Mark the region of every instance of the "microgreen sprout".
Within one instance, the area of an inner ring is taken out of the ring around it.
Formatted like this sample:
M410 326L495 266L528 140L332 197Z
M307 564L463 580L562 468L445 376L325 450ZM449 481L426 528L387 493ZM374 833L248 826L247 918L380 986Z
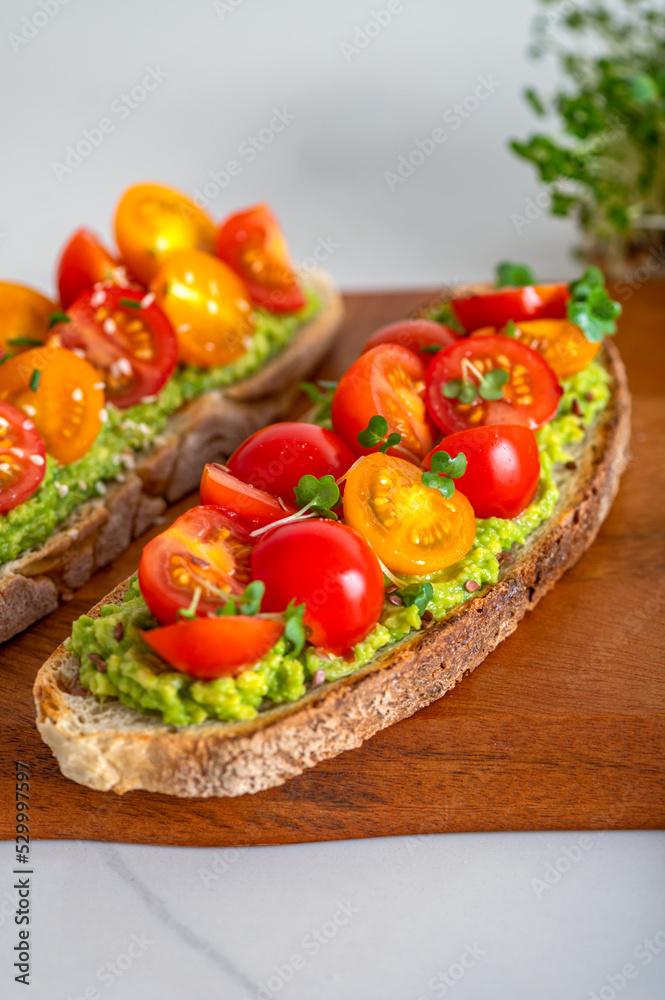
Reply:
M57 324L61 322L71 322L71 317L66 313L62 311L57 311L50 315L48 324L48 328L50 329Z
M34 369L31 376L30 381L30 389L36 392L38 388L42 372L38 369Z
M513 338L517 337L516 336L516 332L517 328L515 323L512 319L507 321L502 331L501 331L503 335Z
M311 417L311 422L324 427L331 427L331 405L334 392L337 385L336 381L319 380L315 383L309 382L304 382L300 383L300 388L309 398L314 406L314 411Z
M198 586L195 587L190 605L186 609L179 608L176 613L176 618L194 619L202 593L202 588Z
M217 616L240 615L251 616L256 615L260 612L261 604L265 591L265 584L261 581L257 580L250 583L239 597L230 597L223 606L216 609Z
M461 452L453 458L446 451L435 451L430 459L431 471L423 472L422 481L425 486L438 489L443 496L448 499L455 493L455 485L453 480L463 475L466 471L467 461L465 454Z
M569 320L580 328L589 342L596 343L602 341L605 335L613 335L616 331L616 320L622 312L622 306L610 297L605 287L603 274L597 267L588 267L580 279L569 284L570 298L567 304L567 313Z
M6 344L13 346L43 346L43 342L41 340L33 338L20 336L20 337L9 338Z
M489 401L501 399L503 395L503 389L509 378L509 372L502 368L493 369L484 374L480 373L466 357L462 362L462 378L455 378L447 381L442 388L442 394L449 399L457 399L462 403L470 403L476 401L479 395L482 399ZM471 373L479 380L477 386L470 378Z
M421 617L425 612L434 595L433 585L428 581L423 581L420 585L417 591L413 593L405 592L401 592L400 595L406 606L415 605Z
M537 279L533 271L526 265L507 261L503 261L498 264L496 268L497 282L497 287L520 287L537 284Z
M309 509L318 516L335 520L339 519L332 509L339 504L340 491L332 475L324 475L318 479L314 475L307 474L302 477L294 490L297 505L302 511Z
M383 416L375 415L370 418L367 428L357 434L357 440L362 447L370 449L379 446L378 450L384 453L391 447L395 447L401 443L402 435L396 432L389 433L389 426L387 421Z
M130 308L137 309L141 308L141 302L142 301L128 298L122 298L118 301L121 306Z
M306 634L303 619L306 608L305 603L297 604L293 598L289 603L284 613L285 623L284 638L292 645L291 656L296 657L301 653L306 641Z

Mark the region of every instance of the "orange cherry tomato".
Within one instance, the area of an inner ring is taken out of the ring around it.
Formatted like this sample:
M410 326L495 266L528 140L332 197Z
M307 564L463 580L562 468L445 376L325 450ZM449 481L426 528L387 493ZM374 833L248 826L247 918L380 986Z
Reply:
M0 281L0 353L17 354L41 343L45 340L48 333L50 316L58 309L55 303L37 291L24 285Z
M467 498L456 489L452 497L446 500L437 488L425 486L422 480L423 469L396 457L379 453L374 453L363 458L347 475L343 504L345 522L354 528L366 539L377 556L389 570L396 574L419 575L437 572L455 563L469 551L474 543L476 526L473 508Z
M228 264L244 281L254 302L274 312L286 312L301 309L306 301L298 278L291 264L287 248L278 222L267 204L260 204L235 213L221 223L217 236L216 249L218 256Z
M138 575L141 591L153 615L163 624L170 624L176 621L178 609L188 609L197 590L200 598L196 610L196 615L204 617L223 607L229 596L240 595L250 580L249 562L251 551L251 540L246 530L240 525L230 520L219 507L202 505L190 509L144 547L139 565Z
M178 191L162 185L146 183L131 186L123 195L116 209L115 222L116 241L129 271L147 286L160 265L176 251L189 250L213 250L215 243L215 227L210 217L189 198Z
M106 282L126 288L129 282L125 267L115 260L95 234L89 229L82 227L75 231L63 248L58 265L57 280L61 304L64 310L83 292L90 289L99 282Z
M182 620L177 623L142 632L142 637L163 660L178 670L196 678L211 679L226 676L235 676L247 669L270 652L280 638L285 628L284 623L254 616L230 616Z
M566 379L583 370L599 353L602 344L589 342L579 327L566 319L539 319L541 320L521 321L514 327L513 337L543 355L559 379Z
M33 494L43 480L46 466L44 445L31 420L8 403L0 401L0 515L17 506Z
M9 402L33 421L44 441L47 450L60 464L70 464L85 455L95 441L103 421L107 418L104 391L97 372L91 364L71 351L51 342L42 347L29 350L0 365L0 398Z
M396 344L384 344L363 353L341 378L333 396L331 413L334 430L349 446L356 455L368 454L371 449L362 448L356 436L367 427L372 416L381 415L388 421L389 431L402 434L401 446L421 460L431 449L434 441L434 431L425 406L425 365L420 357L406 348Z
M174 253L158 270L150 284L158 303L173 325L178 341L180 358L183 362L205 368L226 365L247 351L247 340L253 331L252 308L247 290L240 278L222 261L205 252L192 250Z

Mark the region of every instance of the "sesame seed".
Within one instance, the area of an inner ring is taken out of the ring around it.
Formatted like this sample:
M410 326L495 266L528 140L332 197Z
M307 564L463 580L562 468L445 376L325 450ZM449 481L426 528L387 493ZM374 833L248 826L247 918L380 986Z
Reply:
M77 387L73 390L72 395L72 399L77 402L83 401L83 393L81 389Z
M107 317L103 323L103 329L105 333L110 334L114 334L117 330L117 326L115 322L111 317Z
M24 430L30 430L34 429L34 423L30 420L25 419L27 420L23 421L22 426Z
M577 468L577 464L576 462L571 460L565 463L565 468L569 470L576 470Z
M62 483L56 482L55 485L56 490L59 496L62 498L66 497L69 491L68 485Z
M103 495L107 492L107 488L105 484L101 481L97 481L95 484L95 488L98 494Z
M106 388L106 385L104 381L100 381L96 383L95 383L93 387L94 389L98 390L102 390Z
M147 395L141 398L141 403L149 404L153 403L157 400L158 396L156 395Z
M88 486L86 482L81 479L79 479L77 483L78 487L83 491L87 491Z
M155 301L155 297L154 293L150 292L143 297L140 301L141 308L147 308L151 306Z
M45 459L41 455L37 454L30 455L30 461L35 465L39 467L43 466L45 463Z
M108 413L106 409L102 408L99 412L99 418L102 423L105 423L108 419Z
M144 422L138 423L138 429L143 435L148 436L152 433L150 427Z
M186 332L190 330L191 328L191 324L187 323L182 323L184 324L181 324L176 328L177 332Z
M79 534L79 530L75 528L71 528L69 532L69 535L72 540L76 540L77 539Z
M13 447L9 449L11 453L12 454L16 456L18 458L22 458L24 457L24 453L23 449L17 447Z
M93 308L96 308L100 306L105 302L106 298L106 293L104 289L96 289L90 299L90 303Z
M22 407L23 411L25 412L27 416L32 417L36 415L36 409L32 406L28 404L24 404Z
M1 463L0 464L0 472L6 472L6 473L10 472L11 468L11 466L7 463L3 462Z
M71 349L74 354L80 358L85 359L85 353L83 349L76 347L75 347Z
M135 465L135 461L134 456L130 453L123 453L120 457L126 469L130 470L134 469Z

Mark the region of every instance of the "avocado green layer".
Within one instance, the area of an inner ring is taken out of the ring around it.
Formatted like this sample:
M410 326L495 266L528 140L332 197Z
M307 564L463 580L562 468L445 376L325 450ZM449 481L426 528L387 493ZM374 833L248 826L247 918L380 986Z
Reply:
M282 638L267 657L235 678L200 681L171 669L146 646L138 631L157 626L140 593L137 582L133 581L121 606L105 605L98 620L83 615L73 626L70 648L81 659L80 684L101 698L115 697L140 712L161 714L165 722L178 726L202 722L209 718L230 721L253 718L262 708L301 698L312 675L321 668L329 682L354 672L391 644L421 627L421 617L415 605L399 608L387 603L380 621L364 640L355 646L353 659L322 659L309 644L298 657L289 655L288 643ZM475 544L465 557L443 572L410 580L409 587L415 591L425 578L433 584L434 596L429 608L438 619L472 597L463 587L469 579L485 585L497 582L499 574L498 554L516 543L524 543L530 534L551 515L559 495L553 472L554 466L570 459L564 447L585 437L583 426L591 424L608 403L610 376L602 366L594 362L566 383L557 416L537 432L541 463L541 478L535 500L519 517L511 520L497 518L477 519ZM98 654L106 661L106 672L99 672L89 654ZM115 639L119 622L123 625L122 640ZM578 402L580 416L572 412L574 399Z
M134 467L134 456L149 447L164 430L171 415L185 404L210 390L225 387L249 377L286 346L300 327L311 319L320 308L320 299L311 289L306 289L307 303L299 312L277 315L258 308L255 313L256 326L246 353L229 365L208 369L199 369L192 366L179 367L153 402L146 402L121 410L111 405L107 407L108 419L102 426L95 443L85 456L70 465L60 466L49 455L44 480L32 497L0 517L0 564L13 560L28 549L44 543L78 506L106 492L106 484L114 480L122 481L127 470Z

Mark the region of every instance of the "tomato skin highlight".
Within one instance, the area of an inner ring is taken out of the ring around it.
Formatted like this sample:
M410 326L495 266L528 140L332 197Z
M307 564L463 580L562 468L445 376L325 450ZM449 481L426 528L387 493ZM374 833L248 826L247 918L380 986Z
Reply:
M31 339L43 342L47 337L50 317L57 308L56 303L29 286L8 282L0 282L0 357L5 353L12 355L25 351L30 346L10 342L14 340Z
M438 451L445 451L453 458L462 451L467 459L467 468L464 474L455 480L455 485L467 498L473 507L476 518L498 517L510 519L518 516L533 500L537 490L540 476L540 462L538 445L533 431L524 425L502 425L474 427L445 437L424 460L425 467L430 470L432 456Z
M461 559L473 545L476 527L473 509L466 497L456 488L452 497L446 500L436 488L426 486L422 481L423 468L394 456L374 453L363 458L349 474L344 499L344 520L367 539L372 549L388 569L398 575L424 575L442 570Z
M371 417L377 414L387 419L390 432L402 433L401 445L389 453L404 456L403 448L420 460L430 450L434 442L434 430L425 406L425 384L426 366L418 355L404 347L394 344L383 344L364 352L341 378L334 393L331 408L332 423L335 430L357 456L377 450L364 448L358 442L357 435L367 427Z
M21 412L6 402L0 401L0 514L4 514L30 497L40 485L44 477L46 465L44 444L33 423Z
M516 321L546 318L560 319L566 317L566 304L569 297L568 286L563 284L537 286L507 287L480 294L453 298L451 302L455 313L468 334L482 327L502 327L510 320Z
M125 287L129 285L126 269L114 259L93 231L85 227L81 227L74 232L61 251L57 272L57 281L61 306L66 309L84 292L101 282L113 283Z
M237 675L250 667L269 653L283 634L284 623L253 616L236 615L211 618L184 619L176 623L142 632L142 637L163 660L181 672L200 679L211 679Z
M370 337L363 348L362 354L381 344L392 343L397 344L410 350L419 355L427 366L436 354L425 349L429 347L446 347L458 340L460 335L451 328L441 323L424 319L411 319L388 324L375 331Z
M317 425L300 422L284 422L271 425L254 433L241 444L227 461L228 469L234 476L258 489L280 497L285 503L293 505L295 500L294 490L303 475L309 474L319 478L324 475L331 475L338 480L354 462L355 456L344 441L335 433Z
M221 507L228 517L245 528L248 532L267 525L297 512L297 507L280 504L276 497L238 479L221 465L210 463L205 466L202 476L200 488L200 497L202 505L215 505Z
M53 327L49 340L71 350L82 350L90 363L95 366L105 384L106 397L117 407L126 408L137 404L146 396L156 395L172 374L178 359L177 339L169 320L154 302L146 307L140 305L146 293L125 287L98 286L82 293L68 309L69 322L60 322ZM126 303L137 303L135 308Z
M243 279L254 302L273 312L286 312L300 310L306 302L298 277L291 264L287 248L278 222L267 204L259 204L232 214L222 222L217 233L216 246L217 255Z
M307 606L303 621L309 630L308 638L314 645L337 655L344 655L370 632L379 619L384 603L384 586L383 575L377 559L365 539L347 525L323 519L314 519L277 526L260 538L252 553L252 577L265 582L264 610L278 612L284 610L292 599Z
M521 424L535 429L552 418L556 413L563 390L550 366L542 355L513 338L500 335L466 337L437 354L427 372L427 404L432 417L444 434L451 434L473 426L499 424ZM446 398L442 390L448 381L462 378L464 359L471 361L479 370L503 368L509 371L509 380L503 388L501 399L486 401L479 396L471 404L461 404L459 400Z
M239 596L250 581L249 562L251 539L244 529L225 515L219 507L201 505L191 509L177 519L171 526L148 542L143 550L138 570L139 586L150 610L162 625L173 624L177 619L178 611L189 607L197 587L201 587L202 593L195 613L201 617L216 613L217 608L226 604L226 595Z

